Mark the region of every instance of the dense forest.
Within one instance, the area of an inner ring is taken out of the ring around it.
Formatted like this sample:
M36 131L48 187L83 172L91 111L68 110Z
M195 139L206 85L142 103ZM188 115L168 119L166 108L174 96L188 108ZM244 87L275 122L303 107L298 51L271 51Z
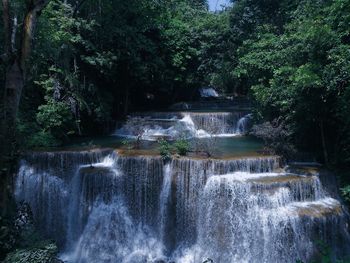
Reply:
M161 108L172 103L196 98L198 87L213 86L223 92L236 95L246 95L256 102L256 121L271 121L277 119L288 128L291 141L298 146L309 151L326 153L326 162L347 165L349 158L349 111L348 106L349 54L348 1L272 1L234 1L232 7L219 12L208 12L206 1L141 1L126 3L122 1L49 1L37 15L36 30L31 33L32 51L20 70L26 73L17 118L17 145L21 147L46 146L57 145L75 136L109 132L115 119L123 118L131 111ZM5 79L12 62L20 57L23 43L24 17L30 8L19 1L11 3L8 20L12 30L2 27L1 48L4 54L1 66L1 91L5 91ZM11 45L11 54L6 53L7 45Z
M264 139L275 152L292 159L298 153L312 154L320 162L340 172L343 195L350 200L350 187L346 186L350 178L346 172L350 165L350 0L236 0L219 12L209 11L207 2L200 0L115 0L111 1L79 0L2 0L0 11L2 18L0 29L0 50L1 164L2 198L1 205L5 213L11 190L7 190L19 154L28 149L59 146L80 137L108 134L114 129L116 120L124 120L132 111L161 110L177 102L195 100L199 95L198 88L211 86L223 94L235 97L248 97L254 106L254 123L264 130L256 135Z

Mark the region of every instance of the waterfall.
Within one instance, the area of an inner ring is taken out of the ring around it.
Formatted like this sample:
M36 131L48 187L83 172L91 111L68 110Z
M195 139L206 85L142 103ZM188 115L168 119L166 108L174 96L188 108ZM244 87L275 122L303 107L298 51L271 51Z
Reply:
M151 262L162 256L162 244L154 237L152 232L145 226L140 225L134 221L130 214L127 206L120 197L116 197L107 204L101 200L97 200L94 205L85 228L73 252L63 257L64 259L71 260L76 263L89 263L112 262L134 263L143 262Z
M115 135L131 138L141 137L144 140L156 140L160 138L164 138L172 140L180 137L191 138L229 137L240 135L246 133L251 115L244 112L237 111L235 112L182 112L176 113L162 112L156 112L149 115L137 114L129 117L129 123L116 130Z
M160 195L160 201L159 199L160 205L160 225L161 223L160 232L160 239L163 243L165 241L166 225L167 220L169 215L168 214L167 208L169 207L169 200L171 192L171 183L172 177L171 170L171 166L169 163L164 165L163 180L162 189Z
M200 95L202 98L215 97L219 97L219 95L217 91L215 89L211 88L207 87L209 88L201 88L200 91Z
M294 262L298 260L309 261L318 253L317 240L325 240L334 251L333 258L340 256L349 249L348 217L341 203L328 195L317 173L306 175L285 172L281 169L280 158L275 156L245 157L234 159L212 159L174 158L165 165L160 156L122 156L110 149L90 152L68 152L34 153L24 155L16 180L16 197L18 201L24 200L31 206L36 224L45 236L58 242L61 249L61 258L71 263L152 262L200 263L209 258L217 262ZM193 123L200 122L194 116Z
M67 214L69 201L72 197L69 183L76 173L78 168L82 165L86 165L101 162L105 156L112 152L109 150L91 150L93 151L73 152L38 152L26 154L21 161L15 184L15 196L17 200L24 200L29 203L33 213L34 219L40 227L39 228L44 236L53 238L61 245L65 243L68 226L68 215Z
M241 172L222 176L214 176L209 179L201 196L201 206L198 226L199 232L198 244L202 249L211 248L204 253L216 262L235 262L286 262L299 259L305 260L313 250L309 240L302 240L310 236L304 234L293 228L294 218L288 214L288 210L280 213L280 208L284 209L287 204L296 201L305 201L296 194L301 189L295 189L287 178L285 183L280 183L276 189L271 189L271 185L259 179L266 177L270 182L273 176L275 181L286 176L278 174L260 174L250 175ZM291 225L290 240L282 233L274 232L282 225ZM312 178L309 183L304 189L317 185L317 178ZM300 248L291 250L293 254L282 247L289 247L300 244ZM310 199L316 199L316 192L314 196L310 195Z
M243 134L247 132L248 130L248 126L252 117L252 114L248 114L244 116L238 120L236 128L236 133L241 134Z

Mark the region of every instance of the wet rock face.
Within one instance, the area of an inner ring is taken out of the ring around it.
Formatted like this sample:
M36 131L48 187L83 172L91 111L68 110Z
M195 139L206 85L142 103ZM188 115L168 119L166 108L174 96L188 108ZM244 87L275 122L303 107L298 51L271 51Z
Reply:
M332 256L334 260L344 251L348 251L350 238L347 226L347 216L340 202L331 196L317 173L297 173L275 172L279 167L280 162L278 157L253 157L227 160L180 158L170 160L166 165L160 157L128 156L119 156L115 154L104 154L92 163L87 162L84 156L82 164L78 162L71 165L75 170L69 168L69 174L65 174L65 169L43 169L39 158L24 160L18 175L16 185L16 195L19 200L24 200L30 204L35 222L47 236L59 241L68 262L82 263L137 262L238 262L292 262L299 260L308 261L319 252L316 241L323 238L334 252ZM52 167L60 167L57 162L52 161Z
M297 174L317 175L319 178L324 188L324 191L326 191L328 195L336 199L340 199L340 196L339 189L335 173L323 167L320 164L316 163L305 163L302 162L298 163L294 163L287 166L286 171Z

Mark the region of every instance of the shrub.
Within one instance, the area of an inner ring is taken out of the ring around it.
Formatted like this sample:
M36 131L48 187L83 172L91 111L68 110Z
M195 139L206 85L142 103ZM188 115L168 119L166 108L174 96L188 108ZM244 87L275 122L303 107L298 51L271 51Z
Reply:
M350 185L347 185L339 190L341 190L341 193L344 199L349 203L350 203Z
M175 149L178 154L183 156L187 154L187 153L190 149L190 146L188 141L184 139L179 139L175 141L174 145Z
M124 146L129 150L131 150L133 147L133 145L131 141L127 139L125 139L122 141L122 145Z
M159 145L160 155L161 155L163 160L166 161L170 160L171 158L171 152L172 148L169 142L163 139L162 139L158 141Z
M296 151L292 143L291 144L291 139L292 133L291 128L282 121L278 120L275 120L271 122L265 122L258 125L254 125L252 128L251 134L256 137L264 140L265 146L272 153L281 155L288 159L294 155Z

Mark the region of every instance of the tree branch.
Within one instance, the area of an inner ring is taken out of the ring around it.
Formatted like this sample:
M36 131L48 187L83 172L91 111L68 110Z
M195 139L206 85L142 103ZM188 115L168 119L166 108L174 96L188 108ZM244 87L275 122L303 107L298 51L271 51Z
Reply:
M77 17L76 16L79 10L84 3L85 2L87 1L85 0L80 0L82 1L78 2L74 9L73 13L73 17Z
M11 37L11 49L13 53L16 49L15 46L16 40L16 36L18 23L17 16L15 16L13 20L12 30Z

